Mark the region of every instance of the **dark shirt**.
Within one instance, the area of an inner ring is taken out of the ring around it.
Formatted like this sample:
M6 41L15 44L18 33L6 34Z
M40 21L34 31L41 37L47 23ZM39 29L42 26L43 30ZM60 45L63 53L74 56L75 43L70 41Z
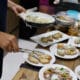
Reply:
M6 27L6 16L7 4L7 0L0 0L0 31L5 31ZM3 51L0 47L0 79L1 77L2 72L2 68L3 56Z
M27 9L35 7L38 7L39 5L39 0L20 0L20 5Z
M5 31L6 27L6 14L7 6L7 2L6 1L8 0L0 0L0 31Z

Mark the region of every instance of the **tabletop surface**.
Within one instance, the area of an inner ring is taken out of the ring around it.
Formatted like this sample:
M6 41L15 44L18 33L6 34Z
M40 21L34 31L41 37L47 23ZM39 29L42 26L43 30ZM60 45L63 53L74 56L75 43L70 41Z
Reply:
M22 75L24 77L28 76L27 77L27 79L25 80L39 80L38 77L38 73L41 68L32 66L32 65L27 64L29 63L24 62L20 67L19 71L17 73L14 77L13 80L21 80ZM77 66L80 65L80 56L75 59L67 60L61 59L57 57L56 58L56 62L54 63L59 64L60 64L64 65L68 67L72 70L74 71ZM41 31L44 31L41 33L44 33L45 29L44 30L38 29L40 30L36 33L39 34L40 34ZM36 47L45 49L49 50L49 47L44 48L38 45L38 46ZM24 75L25 73L26 75L27 76ZM43 29L43 28L42 27L42 29Z

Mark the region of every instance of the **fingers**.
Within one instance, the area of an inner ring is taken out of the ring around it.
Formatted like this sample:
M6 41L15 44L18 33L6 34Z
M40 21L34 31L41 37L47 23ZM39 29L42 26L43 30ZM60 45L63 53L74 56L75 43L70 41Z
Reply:
M13 52L11 51L16 52L18 51L18 43L16 37L12 35L6 33L0 32L0 48L1 48L8 52Z
M12 47L14 52L15 52L19 51L17 39L14 37L13 36L13 40L11 42Z
M15 13L17 15L23 12L26 12L26 9L18 5L17 5L13 7L13 10Z
M9 48L10 51L12 50L13 52L17 52L20 49L18 48L18 43L17 40L15 36L12 36L11 39L9 40L10 41L10 47ZM10 49L12 49L10 50Z

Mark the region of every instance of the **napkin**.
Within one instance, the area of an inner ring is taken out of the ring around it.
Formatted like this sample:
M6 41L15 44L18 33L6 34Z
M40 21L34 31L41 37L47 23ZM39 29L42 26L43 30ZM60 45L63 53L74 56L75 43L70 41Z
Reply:
M20 39L18 40L19 48L20 48L32 50L35 49L38 44L34 42L26 40Z
M23 58L24 54L25 54L27 53L23 53L17 52L19 53L16 53L12 54L14 53L9 53L4 57L3 62L3 71L1 80L12 80L14 76L15 76L19 69L21 64L25 61L24 56Z

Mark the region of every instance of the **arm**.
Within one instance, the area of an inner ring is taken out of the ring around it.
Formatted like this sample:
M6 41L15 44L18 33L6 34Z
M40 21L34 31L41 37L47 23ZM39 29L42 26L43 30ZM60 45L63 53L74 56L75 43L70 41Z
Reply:
M19 5L15 3L10 0L8 0L8 7L18 16L19 13L27 11L26 10L26 9Z
M16 37L12 35L2 32L0 32L0 48L1 48L6 51L9 52L13 51L14 52L18 51L18 45Z

